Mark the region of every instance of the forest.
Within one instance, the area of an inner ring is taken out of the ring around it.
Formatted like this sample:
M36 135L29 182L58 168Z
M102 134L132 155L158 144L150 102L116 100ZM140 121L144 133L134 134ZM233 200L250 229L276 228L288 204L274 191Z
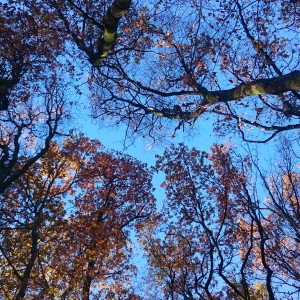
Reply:
M296 0L148 0L1 0L0 5L0 299L131 300L223 300L300 299L300 22L300 2ZM116 139L123 147L114 150L102 132ZM137 150L146 145L149 149L138 155ZM87 128L92 122L96 128L92 134Z

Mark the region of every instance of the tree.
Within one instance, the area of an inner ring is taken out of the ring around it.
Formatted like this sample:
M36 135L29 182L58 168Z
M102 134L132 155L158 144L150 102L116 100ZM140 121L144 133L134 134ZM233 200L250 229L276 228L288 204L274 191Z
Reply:
M195 121L204 113L215 114L215 129L222 133L238 129L244 139L252 138L247 129L257 128L265 130L258 136L255 130L254 138L261 142L270 140L280 132L299 128L299 103L300 74L298 69L299 57L299 3L287 0L275 1L225 1L213 3L209 1L152 1L146 7L127 0L103 1L52 0L47 2L41 1L22 1L20 5L14 1L2 5L4 27L3 34L12 23L18 28L23 26L27 31L20 37L17 30L10 32L14 44L8 52L13 54L2 58L4 68L1 83L1 93L5 109L8 102L8 92L26 76L38 76L38 68L47 65L60 56L66 58L71 56L73 61L83 62L84 70L88 71L84 62L89 62L93 67L89 77L91 104L95 117L107 120L107 116L112 116L115 123L125 122L132 134L139 133L155 138L160 135L161 129L170 127L166 120L177 120L178 124L173 130L173 134L181 128L194 125ZM10 49L10 43L4 38L4 50ZM44 37L36 43L35 38L40 36ZM38 56L31 55L33 49ZM15 53L20 53L21 57L15 57Z
M28 170L30 166L43 156L48 150L53 139L64 133L62 126L64 119L69 114L66 102L67 80L66 74L60 74L59 69L63 66L57 57L64 41L63 36L51 29L50 23L52 19L51 12L45 13L41 7L33 7L32 10L26 9L25 4L18 1L8 1L0 4L0 81L0 194Z
M66 100L64 95L62 83L57 83L58 78L47 79L46 86L35 87L36 91L32 94L29 92L26 100L18 94L10 95L11 107L4 111L0 112L0 194L4 192L12 183L27 172L31 165L41 158L49 149L51 140L63 133L62 127L63 119L63 115L67 115L65 108L65 104Z
M30 166L39 159L48 151L51 140L63 133L61 124L67 117L68 107L64 93L67 89L67 79L71 77L73 81L68 84L76 88L77 78L81 77L80 73L75 73L74 60L81 56L75 51L70 55L73 49L69 36L75 37L67 20L62 18L64 22L61 25L61 18L65 9L63 1L16 1L12 0L0 4L0 38L1 42L0 51L0 146L0 193L4 192L6 188L27 171ZM120 17L125 14L131 2L127 1L115 1L108 9L102 22L96 23L103 32L103 36L95 53L89 48L90 61L96 65L96 61L103 60L113 46L116 38L116 31ZM78 6L71 1L67 1L67 5L76 10ZM87 31L91 33L90 23L86 25ZM87 32L83 39L89 38ZM88 18L89 23L93 19ZM68 13L72 13L69 8Z
M300 8L299 3L285 0L279 1L214 1L154 1L146 6L136 7L125 16L120 27L119 37L115 46L105 61L92 72L91 86L92 94L92 105L95 117L106 119L108 114L118 122L125 122L133 134L138 133L155 137L170 127L163 119L179 120L174 132L186 125L192 126L203 113L216 114L216 129L222 133L237 128L241 133L243 138L247 140L248 129L256 128L264 130L267 136L263 135L257 141L268 141L280 132L299 128L299 104L300 74L298 69L299 59L299 18ZM90 15L87 12L92 6L87 4L86 16L81 10L73 11L81 19L95 18L94 10ZM78 31L74 41L83 33Z
M131 0L123 0L105 1L101 0L93 1L78 1L68 0L64 1L50 0L50 6L55 8L57 14L62 21L62 25L75 43L77 47L87 55L88 60L93 66L97 66L101 64L115 45L117 37L117 31L120 19L127 13L131 5Z
M280 294L280 284L289 290L286 294L299 292L299 267L296 259L299 253L298 206L299 175L288 158L279 167L278 175L267 176L257 169L268 194L267 202L260 200L251 177L252 167L249 159L238 157L229 147L214 145L211 155L183 147L173 148L160 158L156 168L167 174L165 186L168 198L162 214L144 226L154 207L149 174L146 167L128 156L101 151L99 142L80 137L66 140L63 146L53 141L63 133L62 124L68 110L65 96L66 82L71 76L74 94L82 95L79 85L88 82L93 117L127 125L126 135L141 134L156 139L193 125L204 114L214 115L215 129L221 134L238 130L244 140L268 141L281 132L299 128L300 73L299 68L299 21L300 7L298 1L205 1L152 1L142 6L129 0L22 0L10 0L0 4L0 192L1 201L0 218L1 285L3 297L20 299L26 296L34 298L138 298L128 285L135 269L130 262L130 230L138 229L145 234L144 242L151 266L152 277L156 277L165 297L190 299L227 297L234 299L273 299ZM250 133L253 128L263 129L262 135ZM165 241L155 234L157 225ZM175 120L179 124L170 126L167 120Z
M156 286L161 289L165 299L289 299L300 292L298 255L300 250L298 237L299 231L297 223L299 210L299 173L295 168L300 156L291 155L291 148L285 147L282 151L286 157L272 175L267 175L258 169L260 175L268 196L262 201L258 191L259 187L252 171L251 157L240 157L227 145L214 145L210 153L201 152L195 149L189 150L184 144L167 150L158 160L157 169L163 171L166 179L163 185L166 191L166 198L161 214L162 221L150 231L145 232L142 239L150 266L150 271L156 278Z
M101 64L115 44L117 36L117 31L120 18L127 13L131 4L131 0L105 1L84 1L79 4L72 0L30 1L32 0L20 1L11 0L0 5L1 19L0 35L1 45L0 66L0 111L4 111L16 103L12 103L12 94L16 92L25 103L30 96L29 90L53 75L57 67L65 71L64 77L71 75L73 83L82 75L80 69L75 70L80 74L74 74L74 61L82 59L81 51L76 51L78 47L86 54L90 63L95 66ZM76 47L70 43L72 40ZM75 92L83 93L77 90Z
M19 92L18 96L25 102L28 98L30 89L34 87L38 82L49 78L49 74L54 72L58 62L56 58L61 52L64 42L64 36L58 31L54 30L55 21L55 17L51 12L47 11L41 6L30 6L30 10L26 6L28 1L8 1L0 4L1 18L0 16L1 23L0 32L1 48L0 61L1 65L0 72L0 110L7 110L10 104L10 94L13 92Z
M128 285L135 271L131 261L130 232L135 228L143 228L145 221L155 209L154 198L152 194L151 177L145 165L128 156L115 152L104 152L99 141L90 141L82 136L74 139L67 138L61 148L53 142L48 152L23 175L10 186L2 196L0 254L1 264L1 294L4 299L38 298L83 299L115 299L114 296L135 296Z
M268 209L269 213L266 217L265 223L269 236L269 241L267 250L275 272L274 276L277 280L277 274L283 274L284 278L279 279L285 284L294 287L299 290L299 284L293 283L299 281L300 273L299 264L295 263L300 250L300 230L298 222L300 216L299 206L300 202L299 193L299 156L296 149L291 141L285 137L280 138L280 146L278 147L280 160L277 163L277 168L268 176L259 170L264 186L267 191L266 205ZM299 143L296 144L299 148Z

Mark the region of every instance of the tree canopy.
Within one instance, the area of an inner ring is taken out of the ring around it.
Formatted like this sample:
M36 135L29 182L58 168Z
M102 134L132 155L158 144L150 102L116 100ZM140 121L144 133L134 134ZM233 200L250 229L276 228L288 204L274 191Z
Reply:
M296 262L299 255L299 169L296 165L300 156L292 152L288 141L281 149L281 161L272 173L266 174L260 170L250 156L241 157L231 145L214 145L209 153L189 148L183 144L169 149L158 159L156 168L165 172L164 187L166 191L166 197L161 214L161 222L151 230L151 235L147 231L142 237L142 242L146 250L150 265L149 272L154 274L157 286L161 287L165 299L295 299L299 291L299 266ZM267 196L263 199L258 190L263 185Z
M35 163L26 174L15 181L5 193L1 195L1 221L0 250L1 294L8 299L16 299L31 298L88 299L93 296L102 299L112 299L114 294L124 297L132 292L129 284L136 271L130 260L132 253L130 233L132 229L142 229L146 220L155 209L150 173L144 165L132 158L120 153L103 151L100 143L83 137L72 139L66 139L61 148L56 144L52 144L49 151L40 161Z
M59 56L71 56L71 61L89 62L92 68L88 66L91 104L95 117L105 119L109 116L113 117L114 123L124 122L131 129L131 133L139 133L156 137L162 129L170 126L164 119L177 120L178 125L172 125L175 132L186 124L191 126L204 114L216 114L216 129L220 131L232 131L234 127L247 139L247 128L259 128L268 133L261 141L268 140L280 132L299 128L299 94L300 84L299 61L299 18L300 10L298 1L283 0L277 1L153 1L145 5L126 0L112 1L83 1L69 0L29 1L12 1L1 5L3 28L3 47L1 85L1 107L6 110L9 103L9 94L27 73L40 79L42 65L52 66ZM19 34L21 26L24 32Z
M300 2L291 0L267 1L152 0L148 2L127 0L7 0L0 3L0 294L3 299L221 299L294 299L300 292L299 244L300 240L299 160L300 100ZM158 156L156 165L151 167L124 153L105 149L98 139L91 140L77 130L78 112L86 108L98 124L124 127L124 139L144 137L158 143L188 129L201 131L205 121L218 136L232 136L245 146L243 151L229 143L216 143L206 152L181 144L171 146ZM265 169L247 142L266 143L280 140L277 149L278 157ZM137 288L137 267L134 257L136 243L143 251L147 265L146 280ZM152 180L156 171L165 177L159 189L164 200L155 199Z

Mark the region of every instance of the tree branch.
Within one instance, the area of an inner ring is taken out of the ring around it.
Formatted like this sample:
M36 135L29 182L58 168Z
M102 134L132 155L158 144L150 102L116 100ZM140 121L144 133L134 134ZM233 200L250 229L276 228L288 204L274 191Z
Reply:
M93 54L94 55L89 55L89 60L93 66L99 66L107 56L109 52L114 46L116 41L117 35L117 30L119 22L122 16L126 14L131 4L131 0L115 0L108 10L105 16L103 21L104 25L104 34L100 39L97 53Z
M147 106L124 98L116 97L120 101L125 102L133 106L144 110L146 114L152 114L161 117L165 117L171 119L181 119L186 121L199 117L209 107L214 104L221 102L228 102L242 99L250 96L254 96L266 94L273 95L279 95L288 91L295 91L300 90L300 71L296 70L288 74L267 79L260 79L238 85L234 88L226 90L212 91L205 92L197 90L193 91L161 92L152 88L143 86L142 84L136 81L131 82L140 88L163 97L168 97L182 95L196 95L203 96L203 102L192 111L184 111L178 110L176 105L172 108L165 108L159 109L155 107L147 107Z

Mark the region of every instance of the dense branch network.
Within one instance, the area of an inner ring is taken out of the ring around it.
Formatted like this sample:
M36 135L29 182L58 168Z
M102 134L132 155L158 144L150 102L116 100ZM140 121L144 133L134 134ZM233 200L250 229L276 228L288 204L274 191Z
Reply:
M149 92L154 93L162 97L167 97L185 95L198 95L202 97L201 105L192 111L185 112L177 105L172 108L166 108L158 109L154 107L149 107L124 99L122 101L130 103L131 105L144 110L148 114L154 114L160 117L164 117L172 119L181 119L185 121L197 118L209 107L215 104L223 102L226 103L231 101L240 100L247 97L267 94L270 95L280 95L289 91L296 91L300 90L300 71L296 70L288 74L268 79L261 79L246 83L241 84L232 89L224 90L209 91L202 87L202 91L191 91L165 92L161 92L157 90L143 86L138 82L134 82L137 86Z
M97 68L99 78L94 80L99 87L93 98L94 116L104 116L108 114L117 118L117 122L123 120L136 131L136 127L154 129L157 118L175 119L182 123L195 120L205 112L227 115L227 119L239 119L238 127L241 131L244 125L250 124L255 127L277 133L287 130L299 128L299 105L300 73L295 46L287 46L288 42L282 38L273 37L268 27L272 21L269 13L277 4L269 5L260 3L242 4L237 0L232 3L220 4L219 15L209 13L208 17L199 6L189 12L187 4L186 13L193 20L185 20L186 15L178 16L178 10L183 8L180 4L168 7L168 12L164 12L165 19L159 17L159 10L146 14L144 7L134 22L135 35L124 25L122 34L114 50L102 66ZM251 13L257 5L257 19L261 28L252 24ZM248 117L237 109L244 104L250 107ZM171 22L171 18L181 20L184 31ZM282 11L283 16L278 16L279 21L290 16L286 11ZM226 107L227 103L236 108L229 111ZM236 85L232 88L222 88L225 86ZM296 22L291 22L291 26L298 26ZM134 40L126 40L126 35ZM151 126L151 115L154 119ZM156 19L163 23L155 23ZM222 109L214 109L221 105ZM126 119L125 110L129 114ZM280 30L276 29L281 36Z
M46 6L51 14L43 17L47 23L50 18L52 23L43 28L43 23L32 24L45 35L45 42L51 44L51 36L54 32L60 36L57 48L50 54L50 48L42 49L40 57L52 57L66 53L65 48L61 46L64 41L72 41L79 51L72 53L75 60L85 58L93 67L89 80L92 98L92 107L96 116L112 116L116 123L123 122L134 132L155 131L163 123L163 119L177 120L181 124L188 122L192 123L205 112L215 113L220 117L243 120L237 124L240 131L244 128L241 124L249 124L268 131L286 130L288 124L295 128L299 127L299 54L296 49L299 6L286 0L280 8L276 3L263 3L256 1L246 4L239 1L225 1L221 3L213 3L203 0L200 5L193 1L173 3L166 1L147 6L132 5L132 0L96 1L92 3L73 0L51 0ZM0 76L0 109L7 109L9 101L9 93L27 73L34 71L34 62L38 60L31 54L30 43L16 35L16 41L21 44L15 50L21 54L16 57L12 54L4 58L4 62L13 66L8 75L6 67ZM242 114L240 108L243 103L249 104L249 114ZM35 35L42 34L35 29L29 29L28 33L33 42ZM28 57L33 61L25 66L21 63ZM41 8L46 5L40 0ZM286 31L292 34L287 38ZM275 16L270 13L277 10ZM221 105L223 109L215 109Z

